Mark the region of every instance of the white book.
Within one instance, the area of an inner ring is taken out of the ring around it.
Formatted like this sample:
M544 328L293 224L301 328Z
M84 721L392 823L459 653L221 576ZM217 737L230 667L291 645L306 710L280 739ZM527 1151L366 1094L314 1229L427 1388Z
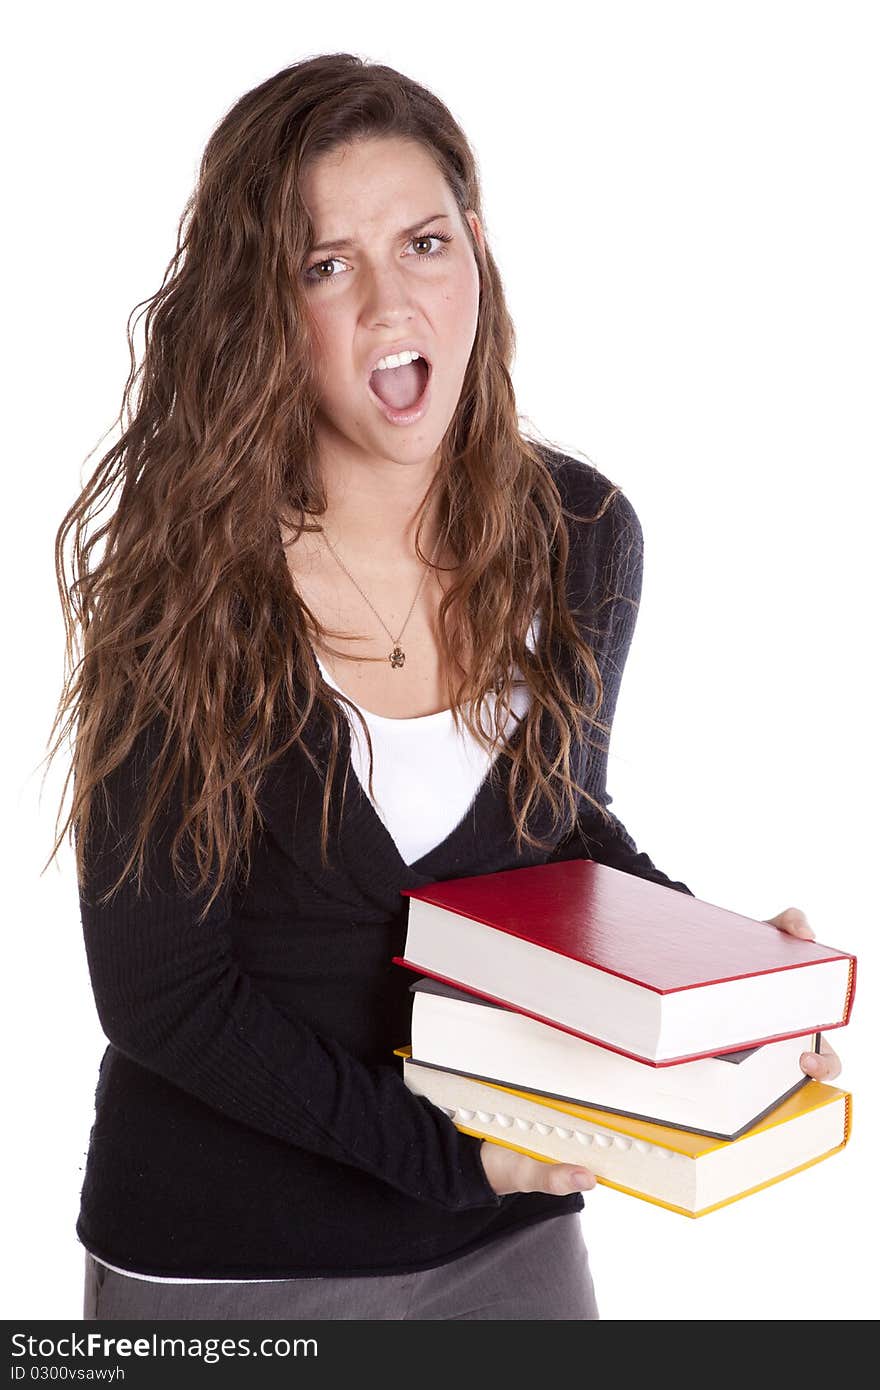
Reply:
M809 1080L798 1064L803 1051L818 1050L817 1036L801 1036L659 1069L525 1015L429 978L412 984L411 1050L413 1062L565 1100L729 1140L744 1132Z

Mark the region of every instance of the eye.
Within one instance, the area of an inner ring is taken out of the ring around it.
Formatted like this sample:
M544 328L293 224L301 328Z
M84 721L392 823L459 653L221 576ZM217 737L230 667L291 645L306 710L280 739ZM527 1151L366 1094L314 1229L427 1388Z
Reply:
M452 235L436 232L434 233L424 233L412 238L410 244L414 244L418 242L427 242L433 240L439 241L444 244L452 241ZM417 258L424 259L433 259L445 254L445 247L441 246L435 250L424 255L419 254Z
M446 254L446 248L444 244L452 241L453 237L449 234L438 232L420 234L410 239L409 245L413 246L418 243L437 241L442 244L432 251L424 252L416 252L414 258L426 261L434 260ZM328 275L313 273L325 267L330 267L337 263L344 264L341 257L324 257L307 268L304 274L305 281L312 284L327 283L338 276L332 272Z
M308 269L305 273L305 278L312 283L326 281L336 277L332 274L328 276L321 275L317 276L313 274L313 272L327 266L331 266L342 259L334 256L333 258L326 258L314 263Z

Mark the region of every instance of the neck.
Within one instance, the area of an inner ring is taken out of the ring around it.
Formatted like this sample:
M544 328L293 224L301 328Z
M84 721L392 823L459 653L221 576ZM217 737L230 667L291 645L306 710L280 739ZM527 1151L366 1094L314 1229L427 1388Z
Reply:
M421 507L436 471L437 463L434 458L408 465L380 459L371 464L343 458L322 464L327 501L326 512L318 519L325 535L345 562L374 564L379 556L385 564L415 561L416 534ZM430 559L438 538L436 499L423 522L421 537L423 553Z

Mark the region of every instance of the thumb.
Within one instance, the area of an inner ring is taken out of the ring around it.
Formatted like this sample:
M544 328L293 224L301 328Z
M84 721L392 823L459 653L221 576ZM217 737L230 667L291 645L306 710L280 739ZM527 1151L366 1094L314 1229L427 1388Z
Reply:
M548 1165L548 1182L547 1191L556 1195L566 1195L578 1191L590 1190L596 1186L596 1178L589 1170L582 1168L573 1168L565 1164Z

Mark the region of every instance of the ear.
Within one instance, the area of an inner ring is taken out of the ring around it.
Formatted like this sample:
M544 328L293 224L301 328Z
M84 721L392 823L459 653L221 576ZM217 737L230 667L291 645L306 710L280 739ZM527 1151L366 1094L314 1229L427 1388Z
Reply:
M484 254L486 249L483 231L480 221L475 211L471 209L467 209L465 215L473 233L474 237Z

